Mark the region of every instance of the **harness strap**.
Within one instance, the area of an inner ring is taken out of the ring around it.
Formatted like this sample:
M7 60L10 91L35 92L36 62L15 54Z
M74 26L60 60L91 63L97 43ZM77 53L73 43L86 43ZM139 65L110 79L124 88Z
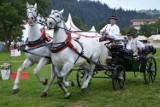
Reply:
M27 50L23 50L24 52L37 56L46 58L51 60L51 57L47 56L40 55L36 53L30 52Z
M55 46L54 48L53 44L58 44L56 43L51 44L50 49L53 53L57 53L63 50L68 47L68 45L71 40L71 34L69 33L66 40L64 41L66 42L62 42L60 46Z
M38 40L34 41L28 41L28 38L26 41L26 45L29 47L35 47L40 45L46 42L50 42L53 38L48 36L47 38L45 28L43 28L41 29L42 35Z
M84 50L82 45L83 44L78 41L78 40L74 40L78 43L80 44L78 45L80 45L82 49L81 53L80 53L77 51L74 52L78 53L78 56L74 63L74 64L78 61L79 57L83 55L84 54Z
M29 47L34 47L39 45L45 42L42 38L41 38L37 40L32 42L33 41L28 41L28 39L27 39L25 44Z
M53 44L51 44L50 49L53 53L57 53L63 50L68 47L74 51L74 52L78 54L78 56L75 62L74 61L74 65L78 60L81 55L83 55L83 51L84 53L83 48L83 47L81 43L77 40L75 40L78 44L79 42L79 46L80 45L82 49L81 53L78 52L78 51L71 42L71 34L70 32L67 36L67 38L64 43L63 41L60 46L54 47ZM55 44L57 44L56 42Z

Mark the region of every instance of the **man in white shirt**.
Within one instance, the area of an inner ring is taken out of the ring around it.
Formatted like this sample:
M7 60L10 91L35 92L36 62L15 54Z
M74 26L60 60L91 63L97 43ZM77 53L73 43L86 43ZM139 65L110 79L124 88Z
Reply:
M141 52L145 47L145 45L141 42L138 40L133 38L134 34L132 33L128 33L127 36L128 41L126 45L126 49L134 51L133 52L133 56L139 55L138 54L139 49Z
M100 41L104 41L108 39L108 38L113 39L117 39L117 36L121 35L120 34L120 30L118 26L116 24L117 19L116 16L111 16L110 19L110 24L107 24L105 29L102 33L103 38L102 36L99 41L102 42Z

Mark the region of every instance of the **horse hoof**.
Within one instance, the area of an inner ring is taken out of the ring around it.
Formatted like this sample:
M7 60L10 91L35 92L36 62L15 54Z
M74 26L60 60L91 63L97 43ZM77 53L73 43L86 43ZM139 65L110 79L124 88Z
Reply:
M19 92L19 88L15 89L13 89L12 94L17 94Z
M43 82L43 85L47 85L48 81L48 79L45 79L45 82Z
M69 99L71 96L70 92L69 94L68 92L65 96L65 99Z
M74 86L74 82L70 80L69 81L72 88Z
M81 89L84 94L87 90L87 88L83 88Z
M42 98L47 96L48 94L45 92L44 91L41 95Z

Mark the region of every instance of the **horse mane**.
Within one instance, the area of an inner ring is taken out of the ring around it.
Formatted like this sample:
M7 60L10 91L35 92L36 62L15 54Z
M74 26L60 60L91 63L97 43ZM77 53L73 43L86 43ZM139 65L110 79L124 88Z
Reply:
M70 32L66 25L64 21L63 20L64 29L67 34L70 33Z

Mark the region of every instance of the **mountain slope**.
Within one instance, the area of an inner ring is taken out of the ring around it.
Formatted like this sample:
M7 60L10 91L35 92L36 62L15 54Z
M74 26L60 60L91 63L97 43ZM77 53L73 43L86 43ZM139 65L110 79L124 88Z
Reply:
M126 11L125 11L122 9L121 8L116 10L115 9L111 9L107 4L102 4L102 3L98 1L82 0L76 1L78 0L51 0L52 4L52 9L57 9L59 10L64 9L64 17L67 17L69 12L73 16L79 17L82 21L82 22L86 24L90 27L93 25L97 27L98 25L98 24L102 23L102 21L106 20L108 24L109 20L109 18L112 14L113 15L117 16L118 20L117 22L120 27L130 26L130 20L134 18L148 18L149 16L144 13L137 13L137 12L132 10Z

